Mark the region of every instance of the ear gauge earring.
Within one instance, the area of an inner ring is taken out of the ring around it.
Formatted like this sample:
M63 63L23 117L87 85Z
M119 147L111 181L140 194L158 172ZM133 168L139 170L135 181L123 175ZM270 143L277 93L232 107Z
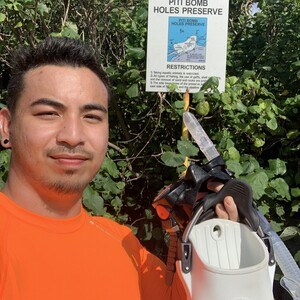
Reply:
M9 139L4 139L3 142L5 145L9 143Z

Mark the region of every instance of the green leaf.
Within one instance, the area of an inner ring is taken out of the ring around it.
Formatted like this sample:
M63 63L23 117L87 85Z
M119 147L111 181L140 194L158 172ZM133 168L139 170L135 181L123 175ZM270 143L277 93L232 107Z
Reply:
M255 167L253 163L247 161L247 162L242 163L243 173L245 173L246 174L251 173L255 171Z
M261 172L257 172L252 174L247 175L244 177L246 181L250 184L253 190L253 195L254 199L258 199L262 197L265 193L265 189L267 188L269 179L266 173L262 171Z
M284 216L285 212L284 208L281 206L277 206L276 208L276 212L279 217L280 217Z
M293 214L294 213L298 213L300 209L300 201L293 201L292 205L291 206Z
M238 80L239 79L235 76L230 76L232 77L228 77L226 81L227 81L227 84L228 82L230 86L232 86L236 84Z
M299 135L299 130L295 129L293 129L289 131L286 136L287 136L288 139L296 139Z
M257 122L261 124L265 124L266 122L266 120L265 116L260 116L257 120Z
M126 78L128 78L130 80L134 80L138 78L139 78L140 74L140 71L135 69L132 69L124 73L123 77Z
M238 162L239 162L240 158L240 155L238 150L234 147L230 147L228 150L229 158L230 160L234 160Z
M139 91L138 84L134 83L136 84L132 84L128 90L127 89L126 93L129 98L134 98L139 96Z
M118 213L118 217L117 215L116 221L120 223L124 223L128 222L129 217L128 214L119 214L119 211L117 211Z
M300 60L298 60L294 62L293 61L292 65L298 67L300 67Z
M273 220L270 221L271 227L275 232L278 232L282 230L283 224L283 223L276 222Z
M83 196L83 204L96 215L103 215L105 211L104 208L104 203L103 199L97 192L92 189L90 185L89 184L85 190L84 189Z
M232 141L233 140L228 138L226 142L226 148L227 150L231 148L232 147L234 147L234 142Z
M38 3L38 4L37 8L40 15L43 16L46 14L48 14L50 10L47 6L46 4L42 3Z
M259 83L256 81L251 80L253 79L247 79L246 78L245 83L247 87L247 89L258 89L259 87Z
M76 24L72 22L68 21L67 21L61 32L61 34L62 36L71 38L78 39L80 37L78 33L78 29Z
M235 177L239 178L237 177L241 176L239 175L243 173L243 169L241 165L238 161L234 160L228 160L227 159L226 164L229 170L231 170L233 173L234 171Z
M119 211L120 209L123 205L122 201L119 197L115 197L111 202L111 205L114 207L115 211Z
M270 207L266 204L264 203L258 207L259 211L264 215L268 214L269 212Z
M61 32L52 32L50 35L50 36L55 37L61 37L62 36Z
M107 177L104 182L103 187L105 191L110 193L113 194L117 195L118 194L121 192L119 188L118 187L117 183L114 181L109 177Z
M119 181L121 182L117 182L116 185L119 190L123 190L125 187L125 182Z
M185 160L185 156L184 155L175 153L175 152L168 151L164 153L163 153L161 157L162 162L168 166L173 167L177 167L183 164Z
M193 99L194 101L192 102L197 102L201 101L205 99L205 93L202 91L200 91L194 94L193 95Z
M290 192L289 191L289 187L285 180L282 178L276 178L269 183L270 187L274 188L277 192L280 195L285 198L289 200L291 200Z
M243 168L243 172L244 174L248 174L252 173L260 168L258 161L253 157L252 156L248 156L246 161L241 163ZM243 158L246 156L242 157Z
M267 127L271 129L272 130L276 130L278 126L277 122L278 121L274 118L271 119L266 122Z
M151 210L149 209L145 209L145 214L147 219L153 219L153 215Z
M299 235L300 234L300 230L297 227L293 226L288 226L290 227L286 227L280 235L280 238L284 241L291 239Z
M136 14L138 19L142 20L146 20L148 15L148 13L147 9L144 8L140 8L140 10L139 8Z
M262 110L260 106L256 105L251 106L249 107L249 111L253 114L260 114Z
M152 233L153 227L152 223L149 224L145 223L143 227L145 228L143 228L144 230L144 235L143 240L145 240L146 241L151 239L152 237Z
M267 126L268 124L268 123L272 122L274 119L276 122L276 126L275 130L277 127L277 121L275 117L276 117L276 115L273 110L269 109L266 110L267 116L271 119L266 122ZM276 108L277 110L277 107Z
M23 23L20 21L16 23L14 27L14 28L18 28L23 26Z
M228 104L229 103L230 104L231 103L231 99L228 93L225 92L221 94L221 99L224 104Z
M254 142L254 146L258 148L262 147L265 143L265 141L264 140L260 138L256 138Z
M269 66L264 66L261 68L267 71L271 71L273 69Z
M269 167L272 171L273 171L275 175L283 175L285 174L287 170L286 171L286 166L285 162L279 159L270 159L269 161L268 159Z
M208 101L201 101L197 104L196 109L196 111L198 115L203 116L205 116L209 114L210 110L210 106Z
M237 106L237 110L242 112L247 113L248 111L247 105L246 107L241 101L237 101L236 106Z
M105 158L102 164L101 169L106 170L111 177L115 178L119 177L119 171L114 161L109 158L105 157Z
M176 100L174 104L175 108L180 109L184 108L184 101L178 100L177 102Z
M300 197L300 188L292 188L291 191L291 195L296 198L299 197Z
M2 13L0 13L0 23L5 21L6 17L6 15Z
M211 89L212 90L216 89L219 85L219 81L217 77L210 77L202 86L200 90L202 91L206 91Z
M136 47L138 48L130 47L132 48L128 48L127 51L128 55L134 58L139 59L143 59L145 56L145 50L142 48Z
M242 78L245 82L247 79L248 78L254 78L256 74L255 75L255 71L249 70L245 70L243 73Z
M199 152L198 146L197 148L191 141L187 140L181 140L177 142L177 146L179 153L186 157L197 156Z

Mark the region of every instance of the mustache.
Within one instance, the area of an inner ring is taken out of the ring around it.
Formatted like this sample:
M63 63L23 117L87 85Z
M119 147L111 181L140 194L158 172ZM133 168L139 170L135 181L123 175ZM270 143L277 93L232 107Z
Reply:
M79 155L83 156L88 159L92 159L94 156L91 152L84 149L80 146L72 148L69 148L65 146L57 146L57 147L49 149L47 152L48 157L49 156L53 156L63 154Z

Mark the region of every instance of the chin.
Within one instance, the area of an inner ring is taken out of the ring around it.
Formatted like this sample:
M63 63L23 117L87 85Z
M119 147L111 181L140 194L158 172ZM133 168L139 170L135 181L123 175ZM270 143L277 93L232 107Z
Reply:
M51 178L53 179L48 178L45 180L43 180L44 184L45 187L50 190L61 194L82 194L84 190L87 186L91 180L90 177L80 176L71 176L75 174L74 173L73 171L68 171L69 174L64 174L66 175L59 177L61 178Z

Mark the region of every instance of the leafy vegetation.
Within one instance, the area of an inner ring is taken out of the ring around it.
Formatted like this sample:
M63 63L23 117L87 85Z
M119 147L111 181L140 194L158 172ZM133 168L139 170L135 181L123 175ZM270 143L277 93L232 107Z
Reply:
M92 214L108 216L131 226L138 236L150 250L164 257L165 245L159 222L152 212L151 203L158 192L167 184L176 181L184 168L183 162L186 155L196 162L204 159L192 142L181 138L183 105L183 96L172 91L174 87L167 93L145 93L147 16L147 1L89 0L60 1L44 0L0 0L0 48L1 102L5 103L5 89L8 77L8 56L12 49L21 44L34 44L49 35L65 36L82 39L92 47L109 75L114 93L110 109L110 144L106 159L101 170L84 193L84 204ZM231 0L230 8L226 90L222 93L218 92L216 78L210 78L198 93L193 95L190 110L196 115L226 161L229 168L235 172L235 176L246 180L252 185L255 199L261 211L267 216L275 230L283 235L296 260L300 262L299 239L300 196L299 147L300 69L299 47L300 29L300 3L295 0L262 0L258 2L259 11L253 14L251 10L252 1ZM0 177L1 185L6 180L9 157L8 150L0 154Z

